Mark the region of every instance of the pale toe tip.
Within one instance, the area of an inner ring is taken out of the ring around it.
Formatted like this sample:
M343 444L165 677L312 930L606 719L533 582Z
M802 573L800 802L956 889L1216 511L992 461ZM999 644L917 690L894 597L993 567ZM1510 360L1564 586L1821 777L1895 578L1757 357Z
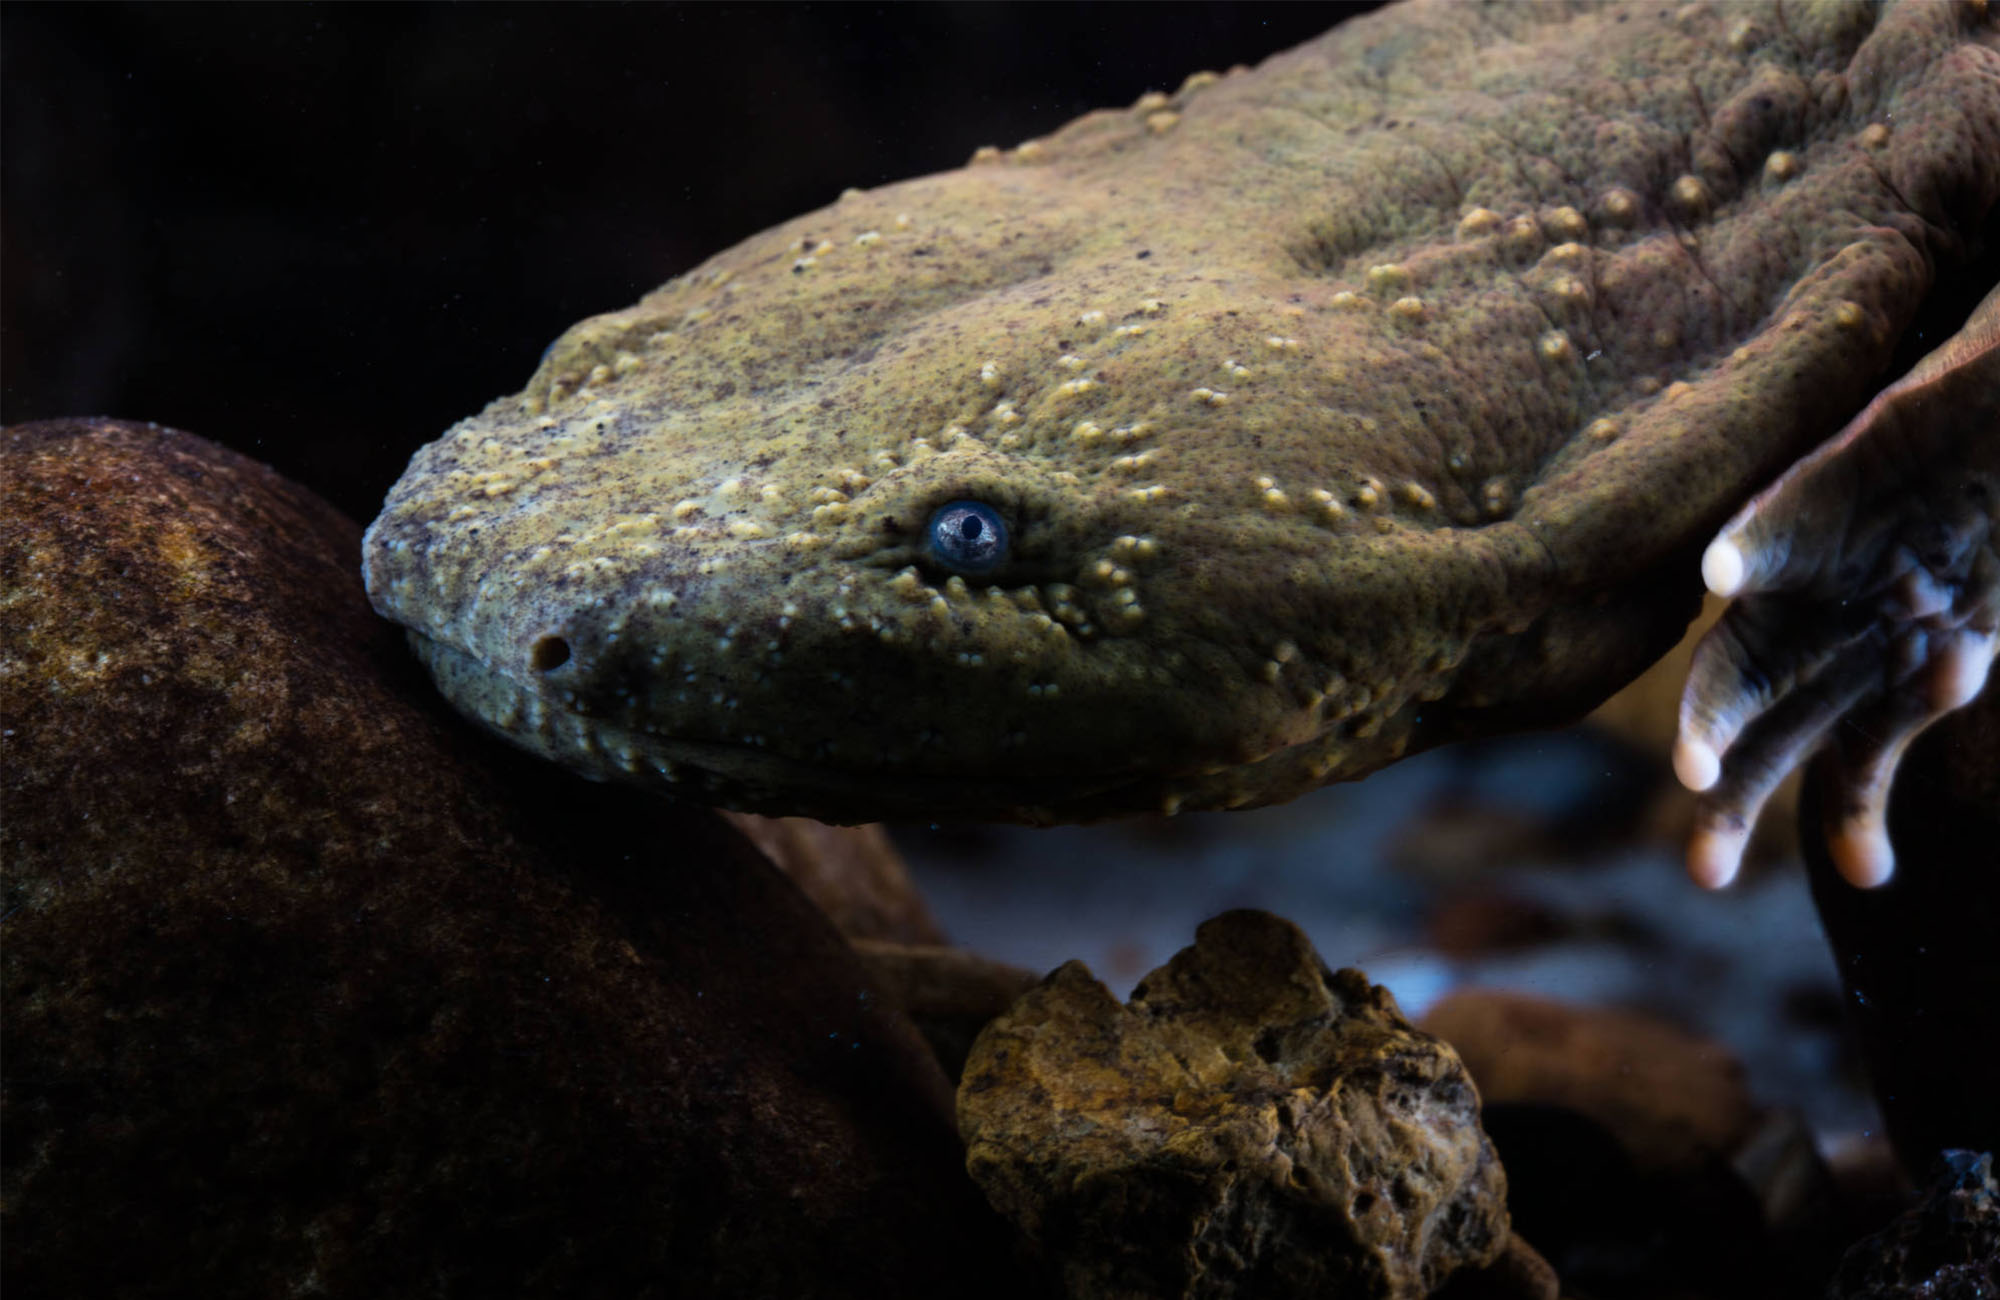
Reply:
M1994 639L1992 635L1962 634L1939 653L1931 681L1929 702L1934 711L1943 712L1962 707L1978 695L1985 685L1994 657Z
M1745 556L1736 543L1725 538L1717 538L1704 552L1701 567L1703 579L1709 590L1719 597L1733 597L1742 587L1746 570Z
M1720 759L1715 750L1707 743L1683 736L1677 739L1672 756L1672 763L1676 776L1687 789L1696 792L1706 791L1719 781L1721 769Z
M1828 849L1837 871L1844 880L1858 888L1871 889L1885 884L1894 873L1895 858L1885 827L1879 819L1863 817L1844 821L1829 840Z
M1687 863L1690 876L1703 888L1714 890L1728 886L1738 876L1748 832L1728 829L1710 828L1697 831L1690 841Z

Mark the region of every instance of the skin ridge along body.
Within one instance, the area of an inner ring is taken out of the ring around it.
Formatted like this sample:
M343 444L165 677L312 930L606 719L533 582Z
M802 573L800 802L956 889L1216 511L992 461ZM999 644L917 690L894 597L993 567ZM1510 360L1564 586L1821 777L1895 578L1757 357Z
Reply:
M946 173L863 192L744 241L624 310L582 321L554 344L529 384L419 451L367 535L364 566L376 608L401 623L457 707L519 743L592 776L652 783L737 807L850 821L897 815L1049 820L1278 801L1447 739L1580 714L1674 640L1695 606L1699 549L1742 500L1862 407L1938 280L1979 255L2000 186L2000 61L1992 19L1967 6L1694 5L1611 9L1417 2L1358 19L1250 71L1207 75ZM990 570L955 571L929 522L955 501L989 507L1007 546Z

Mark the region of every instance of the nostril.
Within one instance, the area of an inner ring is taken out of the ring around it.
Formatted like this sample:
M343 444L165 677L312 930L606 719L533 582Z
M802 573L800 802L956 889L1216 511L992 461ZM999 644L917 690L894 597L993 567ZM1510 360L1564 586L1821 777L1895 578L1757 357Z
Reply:
M551 671L567 663L571 657L571 647L563 637L550 635L538 639L531 648L531 663L534 669L541 672Z

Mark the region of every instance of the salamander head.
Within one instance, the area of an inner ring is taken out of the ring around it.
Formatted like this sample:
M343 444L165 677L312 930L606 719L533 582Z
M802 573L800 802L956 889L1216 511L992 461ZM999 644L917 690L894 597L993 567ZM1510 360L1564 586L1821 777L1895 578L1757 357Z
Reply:
M1696 605L1699 548L1756 488L1858 411L1932 287L1928 265L1991 208L1967 175L1986 118L1962 111L1978 74L1946 9L1896 9L1880 39L1910 91L1890 132L1875 96L1811 94L1818 68L1868 34L1836 24L1766 48L1722 10L1584 10L1411 4L1370 15L1245 74L1202 78L953 172L860 194L746 241L625 310L582 322L556 342L529 385L419 451L367 535L365 573L376 608L406 626L457 706L532 749L593 776L653 782L736 807L852 821L886 816L1053 819L1277 801L1445 739L1580 714L1674 641ZM1966 208L1913 217L1908 193Z
M1395 515L1389 470L1333 473L1286 436L1284 388L1299 345L1271 332L1287 318L1192 281L1159 299L1062 289L1039 275L875 333L826 361L718 395L715 360L742 346L731 319L761 320L755 268L719 285L669 288L659 303L582 324L556 346L524 397L499 403L420 453L368 538L368 583L379 606L414 627L421 652L457 706L535 749L594 775L663 781L721 803L834 817L968 815L1050 820L1153 807L1282 798L1330 774L1342 751L1330 732L1375 734L1399 701L1370 675L1365 634L1340 650L1299 635L1335 597L1327 577L1343 568L1382 570L1375 606L1353 601L1352 618L1396 622L1384 604L1421 602L1389 577L1417 541L1376 529ZM1230 774L1325 736L1282 788ZM692 327L689 300L716 304Z

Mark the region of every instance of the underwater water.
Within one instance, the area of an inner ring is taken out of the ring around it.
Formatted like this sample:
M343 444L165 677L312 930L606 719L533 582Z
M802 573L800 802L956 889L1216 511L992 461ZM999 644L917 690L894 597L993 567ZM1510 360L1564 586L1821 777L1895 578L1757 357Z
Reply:
M1591 841L1563 823L1595 804L1630 796L1613 771L1634 761L1586 731L1573 730L1421 754L1354 784L1329 787L1280 807L1071 828L895 827L924 896L954 942L1037 971L1080 958L1119 995L1191 941L1196 924L1231 907L1265 908L1300 924L1329 965L1356 965L1393 992L1407 1014L1419 1018L1447 992L1489 986L1593 1005L1642 1008L1725 1043L1743 1060L1757 1101L1797 1107L1827 1143L1874 1132L1880 1121L1840 1019L1838 975L1797 861L1771 865L1724 895L1694 889L1684 876L1679 845L1637 833ZM1531 930L1493 933L1483 950L1466 951L1438 926L1467 901L1507 920L1527 911ZM1429 820L1466 822L1477 849L1413 838Z
M753 233L863 188L961 166L979 146L1033 140L1087 111L1173 88L1192 70L1255 63L1373 5L947 5L333 6L0 5L0 423L100 414L181 428L265 463L365 525L418 447L527 379L552 341L579 319L618 308ZM1263 908L1298 923L1330 966L1359 966L1415 1019L1459 990L1491 989L1638 1012L1715 1039L1740 1061L1756 1104L1800 1114L1824 1154L1882 1136L1838 966L1796 854L1760 863L1726 893L1703 892L1687 879L1680 840L1646 821L1647 800L1672 782L1660 752L1636 754L1576 728L1434 750L1277 807L1048 829L913 823L891 828L924 898L955 945L1037 973L1080 959L1118 995L1191 942L1197 924L1231 908ZM797 930L750 916L747 947L776 970ZM1948 1024L1924 1048L1940 1072L1975 1054ZM228 994L255 993L266 971L248 962ZM1941 856L1990 861L1992 845L1957 844ZM494 1078L541 1050L511 1048ZM938 1166L962 1184L962 1149ZM847 1031L845 1051L883 1042ZM764 1023L746 1011L724 1029Z
M149 419L199 432L269 462L365 522L414 446L523 379L548 340L578 317L618 306L740 236L860 186L959 165L977 144L1016 142L1204 67L1256 61L1370 5L748 6L718 4L584 10L414 7L9 7L4 13L5 311L0 323L0 414L9 422L86 412ZM1594 755L1587 742L1550 738L1423 757L1286 807L1136 826L902 834L927 893L958 942L1038 970L1077 956L1121 987L1183 945L1197 920L1230 906L1264 906L1300 920L1332 961L1362 964L1416 1013L1454 986L1492 984L1652 1008L1722 1037L1750 1062L1761 1093L1803 1106L1823 1132L1865 1129L1870 1115L1825 1009L1838 990L1797 871L1772 871L1724 898L1688 889L1665 843L1598 846L1590 866L1510 860L1487 881L1387 864L1393 840L1448 792L1516 810L1590 800ZM1500 892L1550 912L1561 940L1501 953L1446 958L1423 949L1426 917L1463 889Z

